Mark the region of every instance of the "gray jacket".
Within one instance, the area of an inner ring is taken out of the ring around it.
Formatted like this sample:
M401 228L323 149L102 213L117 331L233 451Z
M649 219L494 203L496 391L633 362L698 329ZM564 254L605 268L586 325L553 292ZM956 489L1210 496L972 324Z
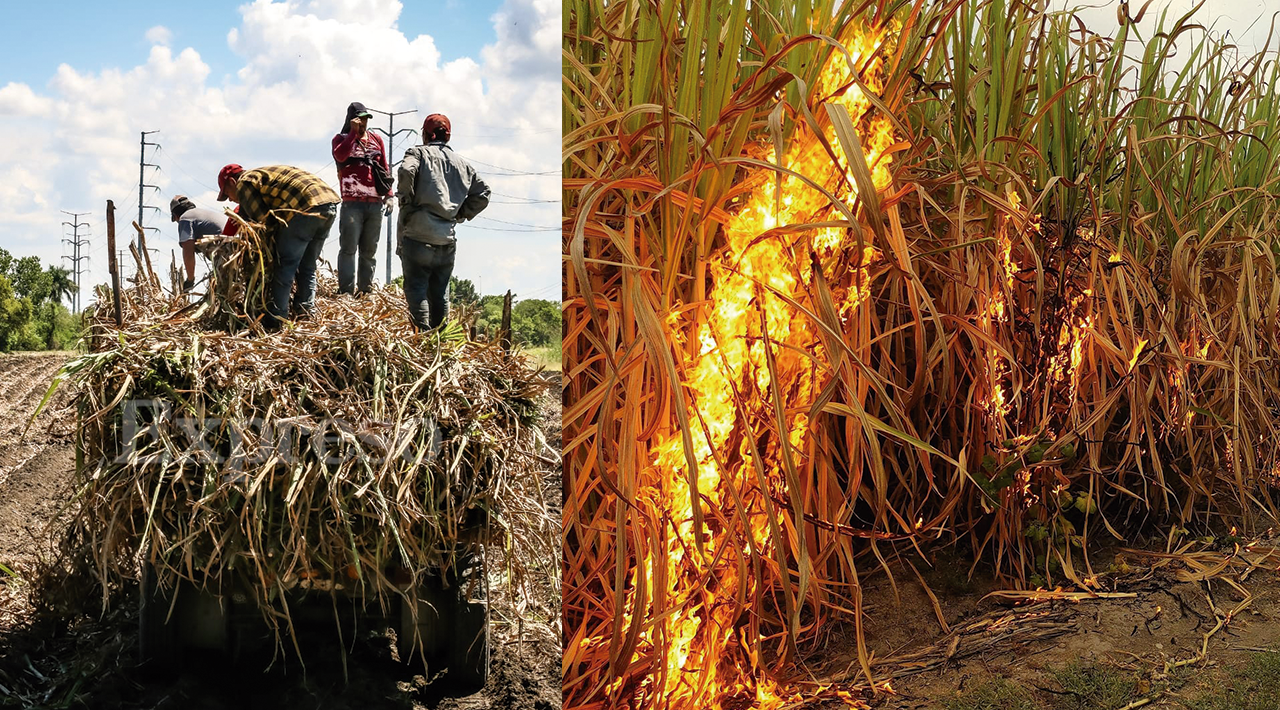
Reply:
M434 245L447 245L456 243L455 225L478 215L489 203L490 189L468 162L456 155L446 143L438 140L408 149L399 167L396 192L399 200L398 237Z

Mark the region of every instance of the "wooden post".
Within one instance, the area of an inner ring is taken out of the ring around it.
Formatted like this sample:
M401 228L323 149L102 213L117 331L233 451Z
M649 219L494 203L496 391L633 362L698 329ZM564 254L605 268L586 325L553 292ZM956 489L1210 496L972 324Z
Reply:
M111 273L116 324L119 329L123 327L118 261L115 246L115 238L114 205L112 200L107 200L107 239L109 267Z
M142 257L145 261L148 281L159 290L160 287L159 281L154 271L146 244L145 231L141 225L137 222L133 222L132 225L138 233L138 244Z
M503 350L509 352L511 348L512 339L511 334L511 328L512 294L509 289L504 296L502 318L500 332L500 342Z

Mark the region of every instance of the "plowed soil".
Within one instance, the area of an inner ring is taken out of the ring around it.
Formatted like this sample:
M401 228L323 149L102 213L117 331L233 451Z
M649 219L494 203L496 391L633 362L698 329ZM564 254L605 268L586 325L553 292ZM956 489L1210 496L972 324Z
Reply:
M450 698L429 681L393 659L386 633L372 629L342 644L331 629L319 628L299 634L304 658L276 662L268 669L231 666L221 657L200 657L175 676L156 678L137 665L136 585L107 591L106 596L89 575L64 574L56 585L32 584L46 572L74 501L72 480L75 465L74 412L67 407L68 395L61 391L24 434L24 429L60 367L72 353L0 354L0 563L13 571L13 576L0 569L0 706L24 708L102 708L228 710L232 708L307 708L341 710L388 708L423 710L550 710L560 707L560 649L553 628L517 639L496 631L492 636L493 661L490 682L480 694ZM558 437L558 389L552 386L542 413ZM560 472L549 467L544 473L549 488L558 487ZM531 620L530 627L546 626L547 619ZM558 610L558 597L545 605Z

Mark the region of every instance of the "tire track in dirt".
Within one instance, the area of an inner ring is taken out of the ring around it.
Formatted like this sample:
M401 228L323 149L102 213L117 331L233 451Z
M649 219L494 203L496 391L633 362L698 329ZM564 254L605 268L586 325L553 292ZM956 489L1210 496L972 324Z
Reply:
M42 360L47 359L47 353L17 353L0 356L0 374L5 375L0 380L0 402L8 401L10 391L15 384L25 382L21 377L28 374L39 367Z
M27 425L33 412L43 398L57 372L73 354L61 352L0 355L0 562L20 572L36 560L39 533L53 520L69 498L74 456L71 441L71 419L65 392L55 397L27 431Z
M72 430L64 392L55 397L27 431L27 424L32 414L43 398L58 371L73 354L63 352L46 353L24 353L0 356L0 486L4 485L15 471L31 462L52 444L67 444Z

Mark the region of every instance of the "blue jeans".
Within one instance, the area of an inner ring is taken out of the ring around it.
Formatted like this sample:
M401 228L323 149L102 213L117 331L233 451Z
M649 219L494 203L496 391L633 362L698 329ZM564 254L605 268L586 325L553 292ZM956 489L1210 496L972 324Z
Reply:
M418 329L436 329L446 319L448 312L448 288L455 261L456 245L436 246L404 238L399 246L404 278L404 290L411 319Z
M276 237L276 267L271 284L269 312L277 321L289 318L290 293L293 289L292 305L294 310L300 313L309 313L313 309L316 280L316 265L325 241L337 214L337 202L315 208L309 213L293 215L286 226L278 231Z
M339 241L340 247L337 262L339 293L354 294L357 288L362 293L367 293L371 287L375 268L379 235L383 213L383 204L379 202L343 201L339 221ZM356 278L356 260L357 250L359 255L358 282Z

